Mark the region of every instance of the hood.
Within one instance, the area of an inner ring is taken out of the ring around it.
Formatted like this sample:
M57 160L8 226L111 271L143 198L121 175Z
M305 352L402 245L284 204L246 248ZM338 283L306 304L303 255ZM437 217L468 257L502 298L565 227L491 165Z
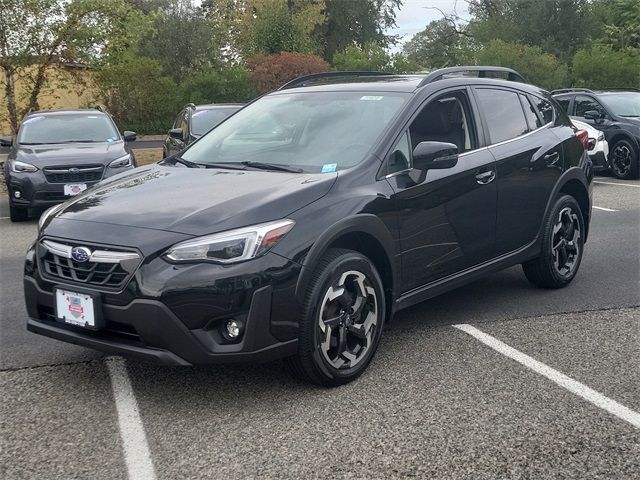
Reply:
M337 174L305 174L265 171L181 168L155 164L124 172L113 178L96 186L70 201L56 214L56 218L154 229L192 235L202 235L284 218L293 212L317 200L327 193L337 178Z
M40 168L51 166L62 166L84 164L106 164L128 153L125 148L123 140L114 142L94 143L74 143L58 144L36 145L20 145L14 157L18 160L32 164Z

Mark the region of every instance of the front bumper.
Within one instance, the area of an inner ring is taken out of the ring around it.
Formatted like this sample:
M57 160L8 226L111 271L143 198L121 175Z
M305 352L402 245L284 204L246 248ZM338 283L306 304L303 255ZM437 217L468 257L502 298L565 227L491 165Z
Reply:
M268 361L292 355L297 352L297 311L294 298L295 285L301 266L274 254L228 268L212 264L172 265L158 257L143 262L122 292L100 291L104 328L94 331L68 325L56 319L54 287L59 286L69 290L95 293L100 290L76 284L52 281L40 275L37 249L33 248L28 253L25 268L24 289L28 316L27 329L38 334L107 352L157 361L164 364L181 365ZM244 332L239 342L228 342L221 334L224 322L234 318L244 324Z
M72 181L64 183L50 183L42 170L28 173L23 173L9 172L6 176L7 189L13 205L24 208L46 208L63 202L73 197L64 194L64 187L67 183L72 184L85 183L88 189L105 179L134 167L127 167L119 169L112 169L105 166L104 171L100 180L92 181ZM16 198L14 194L15 191L20 191L20 197Z

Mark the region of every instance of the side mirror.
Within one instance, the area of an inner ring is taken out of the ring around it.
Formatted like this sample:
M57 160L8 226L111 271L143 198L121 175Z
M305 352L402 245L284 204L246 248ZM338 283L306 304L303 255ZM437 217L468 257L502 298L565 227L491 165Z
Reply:
M454 167L458 161L458 148L455 144L443 142L429 141L419 143L415 148L413 152L413 167L422 171L426 171L430 169L445 169Z
M123 134L123 138L125 142L131 142L136 140L137 138L137 133L132 131L124 131Z
M183 139L183 132L181 128L172 128L174 129L170 129L168 133L171 138L173 138L181 140Z
M604 117L603 113L602 113L597 110L589 110L584 113L584 118L590 120L598 120Z
M6 137L0 137L0 146L4 147L8 147L12 146L13 142L13 137L9 136L4 136Z

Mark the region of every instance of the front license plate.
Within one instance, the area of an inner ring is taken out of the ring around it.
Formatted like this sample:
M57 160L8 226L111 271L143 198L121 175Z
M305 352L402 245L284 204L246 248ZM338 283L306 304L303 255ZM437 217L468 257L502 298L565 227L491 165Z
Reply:
M96 307L94 299L91 295L60 289L56 289L55 293L56 297L56 317L65 323L94 330L98 328L97 322Z
M87 185L85 184L67 184L65 185L64 186L64 195L69 196L73 196L77 195L87 189Z

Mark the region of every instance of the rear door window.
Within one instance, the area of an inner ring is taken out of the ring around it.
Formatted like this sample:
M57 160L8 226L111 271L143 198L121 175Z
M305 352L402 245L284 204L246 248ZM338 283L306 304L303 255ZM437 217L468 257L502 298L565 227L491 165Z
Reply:
M523 95L519 95L521 100L530 130L533 130L542 126L540 119L536 110L527 97Z
M547 100L538 97L534 97L535 99L536 107L540 115L543 120L543 125L546 125L554 121L555 116L554 112L554 108L552 104Z
M525 133L529 130L524 111L520 102L518 93L512 91L499 89L479 88L475 90L479 101L479 105L486 122L492 144L497 143L515 138Z
M556 98L556 100L563 110L568 113L569 111L570 102L571 98L570 97L566 97L564 98Z

